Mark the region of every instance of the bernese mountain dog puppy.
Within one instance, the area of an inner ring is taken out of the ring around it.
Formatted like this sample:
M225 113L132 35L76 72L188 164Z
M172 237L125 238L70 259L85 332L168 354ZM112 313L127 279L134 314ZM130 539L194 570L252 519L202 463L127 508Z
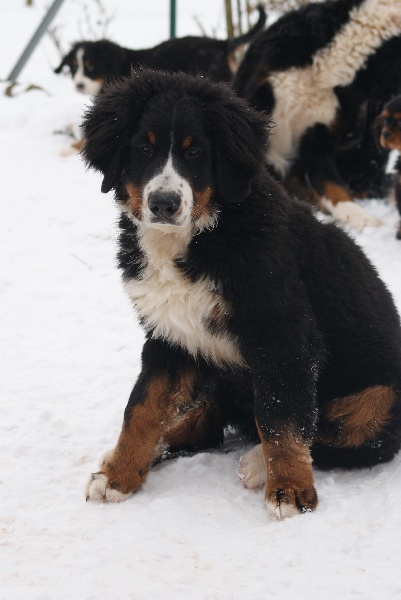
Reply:
M238 93L249 100L253 106L269 112L275 125L268 148L267 160L273 172L293 191L301 197L309 196L323 208L343 222L357 229L381 224L354 202L353 198L385 196L391 183L386 173L387 154L379 151L372 135L373 122L388 98L401 92L401 0L328 0L323 3L306 5L285 15L253 40L241 64L233 84Z
M69 69L77 91L87 94L97 94L105 82L118 78L129 75L132 68L145 67L174 72L181 71L195 75L204 75L214 80L230 82L238 66L238 53L242 47L250 42L257 33L263 29L266 21L266 14L262 5L258 5L259 19L253 28L243 35L232 39L220 40L207 37L190 36L168 40L152 48L135 50L122 47L108 40L92 41L82 41L75 43L69 53L65 56L54 72L59 74L65 66Z
M401 444L401 325L391 295L360 248L336 224L318 222L308 205L291 200L265 170L264 160L269 122L224 85L186 75L142 71L104 89L85 116L83 127L87 142L82 152L88 166L103 173L102 192L113 190L121 214L118 258L126 290L146 332L141 371L128 401L120 436L114 449L106 454L87 486L87 500L119 502L126 499L144 483L150 468L164 450L196 449L221 444L227 423L254 435L260 443L242 462L241 476L248 487L266 483L265 501L275 516L284 517L315 509L318 503L311 463L324 467L366 467L393 459Z
M394 178L394 186L395 198L398 211L401 217L401 94L386 104L382 112L378 117L376 121L376 126L379 131L380 146L388 151L397 150L399 154L396 164L396 172ZM397 239L401 239L401 220L396 235Z

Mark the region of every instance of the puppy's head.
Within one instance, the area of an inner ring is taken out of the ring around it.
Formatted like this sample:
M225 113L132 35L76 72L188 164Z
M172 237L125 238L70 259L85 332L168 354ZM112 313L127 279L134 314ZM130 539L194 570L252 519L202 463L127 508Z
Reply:
M79 93L97 95L107 79L108 80L117 77L121 74L125 59L125 50L119 46L106 40L95 41L97 42L85 41L75 43L69 53L64 56L61 63L54 71L56 73L61 73L64 67L68 68L72 77L76 89Z
M132 73L130 78L104 89L84 118L83 131L86 141L83 154L88 165L104 174L102 192L116 189L116 198L122 209L134 220L148 226L161 227L184 227L194 223L199 227L212 224L223 202L243 202L250 193L253 178L264 165L268 122L224 85L214 84L203 78L144 70Z
M375 125L377 131L381 146L386 149L391 150L397 150L401 152L401 96L398 96L386 104L381 114L377 117Z

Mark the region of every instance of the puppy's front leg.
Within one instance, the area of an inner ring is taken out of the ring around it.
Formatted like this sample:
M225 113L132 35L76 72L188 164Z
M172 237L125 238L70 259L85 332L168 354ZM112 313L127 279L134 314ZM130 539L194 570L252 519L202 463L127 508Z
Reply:
M281 518L316 509L318 502L311 465L310 443L314 426L313 380L308 383L307 371L305 369L304 381L300 381L302 373L295 373L290 369L282 375L287 379L274 389L274 377L264 374L255 378L257 382L255 404L255 415L265 461L267 481L265 491L266 505L275 516ZM296 385L292 384L295 377ZM310 394L305 391L309 388Z
M113 451L103 458L100 471L92 474L86 489L87 500L119 502L125 500L143 484L153 462L160 454L163 448L163 435L177 423L191 404L196 373L194 367L188 364L188 360L180 362L177 353L167 348L167 355L160 351L161 344L149 340L144 346L142 371L131 394L125 413L122 429L116 446ZM177 362L171 367L171 354L177 358Z
M266 470L266 477L258 476L259 482L266 481L265 499L269 509L280 518L315 509L318 501L312 473L310 447L315 431L317 417L316 388L320 357L324 355L323 344L303 287L297 279L287 276L291 271L291 263L287 266L287 275L273 272L274 277L264 285L270 294L268 310L262 311L263 305L258 303L255 310L241 315L248 326L248 331L243 333L242 353L252 370L252 384L254 395L254 414L259 433ZM286 287L282 288L279 281L285 281Z

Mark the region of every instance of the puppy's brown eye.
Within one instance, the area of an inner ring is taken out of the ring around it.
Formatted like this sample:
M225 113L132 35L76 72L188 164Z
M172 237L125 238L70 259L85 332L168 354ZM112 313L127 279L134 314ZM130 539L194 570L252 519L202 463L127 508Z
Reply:
M200 156L201 154L201 150L193 146L191 146L186 150L185 155L188 158L196 158Z
M138 147L138 148L141 152L148 155L148 156L152 156L153 154L153 148L151 144L143 144Z

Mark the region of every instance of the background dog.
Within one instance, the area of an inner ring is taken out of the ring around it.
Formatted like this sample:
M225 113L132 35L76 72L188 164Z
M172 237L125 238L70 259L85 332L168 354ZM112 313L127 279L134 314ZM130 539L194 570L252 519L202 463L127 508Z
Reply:
M401 444L401 327L392 298L361 250L336 225L317 222L307 206L290 200L264 169L268 124L265 117L234 96L227 86L188 76L145 71L105 88L85 117L84 131L87 142L83 151L87 164L103 174L102 192L113 190L121 211L119 263L128 293L148 336L142 351L142 369L128 402L119 441L87 484L87 499L121 502L142 485L152 464L165 448L197 448L220 443L226 423L253 431L262 444L254 451L261 460L244 461L241 468L245 482L266 482L266 501L273 514L283 517L317 507L311 460L322 466L364 467L392 459Z
M193 74L205 75L214 80L230 82L238 66L238 52L245 44L249 43L258 32L263 29L266 21L266 13L260 4L257 8L259 15L259 19L255 26L248 32L236 38L221 40L205 37L190 36L168 40L152 48L136 50L124 48L108 40L77 42L55 70L55 73L60 73L64 66L68 67L72 76L77 91L88 94L97 94L105 82L130 74L131 68L146 67L174 72L181 71Z
M396 166L396 172L394 178L394 186L396 205L401 216L401 96L397 96L385 105L384 109L377 119L376 126L379 131L379 137L381 146L387 150L397 150L399 154ZM401 240L401 220L397 232L397 238Z
M329 0L323 3L307 5L284 16L265 31L258 35L248 49L234 81L234 87L256 107L269 112L275 124L269 143L267 159L272 170L293 191L301 197L310 196L326 210L342 221L357 229L380 223L351 201L356 197L384 197L392 181L386 174L388 153L379 152L372 135L372 125L387 99L401 92L401 0Z

